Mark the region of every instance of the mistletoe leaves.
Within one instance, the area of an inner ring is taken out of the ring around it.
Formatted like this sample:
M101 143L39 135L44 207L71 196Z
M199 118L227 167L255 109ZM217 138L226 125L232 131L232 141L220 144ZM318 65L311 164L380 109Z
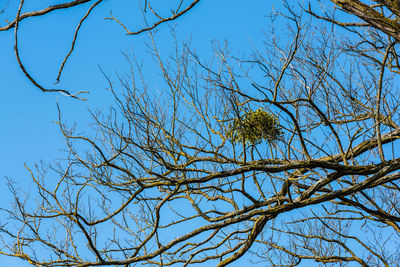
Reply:
M270 113L266 111L262 108L260 108L255 111L249 111L244 114L238 118L234 118L230 124L228 128L227 134L227 138L235 142L241 142L248 143L252 145L258 144L265 140L272 142L277 140L281 137L283 133L279 124L279 120L275 115Z

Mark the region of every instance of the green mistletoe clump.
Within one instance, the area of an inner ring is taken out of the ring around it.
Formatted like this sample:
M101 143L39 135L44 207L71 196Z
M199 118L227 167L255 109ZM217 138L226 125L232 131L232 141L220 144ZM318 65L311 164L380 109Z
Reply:
M283 133L279 125L279 122L277 117L261 108L260 108L255 111L250 111L246 113L239 118L234 118L228 128L227 134L227 138L235 142L240 142L252 144L252 145L261 143L264 139L270 142L277 140Z

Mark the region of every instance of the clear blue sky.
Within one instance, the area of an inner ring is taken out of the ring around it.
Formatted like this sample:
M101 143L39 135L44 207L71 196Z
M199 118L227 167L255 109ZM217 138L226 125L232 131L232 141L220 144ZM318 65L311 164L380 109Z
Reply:
M22 189L29 191L32 184L29 176L24 167L24 163L32 166L41 160L51 161L62 155L60 151L64 146L64 141L57 127L52 121L57 120L57 100L61 107L65 121L71 123L76 122L79 129L84 131L89 120L87 109L103 108L111 104L109 95L104 89L107 85L105 80L98 67L99 65L107 74L124 73L127 65L121 51L133 51L151 68L151 58L146 55L144 43L147 34L136 36L126 36L122 28L114 22L103 20L112 9L113 15L127 22L131 29L142 26L141 17L129 3L134 1L123 0L119 1L105 1L98 6L83 26L74 52L66 66L60 86L71 91L86 90L90 91L87 102L78 101L55 93L43 93L30 84L19 68L13 52L13 31L0 32L0 86L1 90L0 105L0 176L2 185L0 189L0 203L5 208L11 201L5 183L5 176L12 177ZM264 38L263 31L270 20L264 16L271 12L273 3L278 6L281 1L254 0L250 1L236 0L204 0L188 14L170 25L176 25L175 29L179 40L184 41L190 38L195 49L206 56L211 54L210 40L228 40L233 53L245 54L250 52L253 45L259 45ZM69 47L73 33L80 17L89 6L85 5L85 10L77 8L23 21L20 25L19 39L21 56L29 71L43 84L50 87L55 80L58 68ZM160 50L166 55L172 46L168 25L163 25L157 29ZM27 266L23 261L0 256L0 266ZM37 1L27 1L23 12L35 7ZM54 1L40 1L39 9ZM13 19L4 13L0 18L3 23L4 18ZM159 73L154 73L155 82ZM2 223L8 218L0 218Z

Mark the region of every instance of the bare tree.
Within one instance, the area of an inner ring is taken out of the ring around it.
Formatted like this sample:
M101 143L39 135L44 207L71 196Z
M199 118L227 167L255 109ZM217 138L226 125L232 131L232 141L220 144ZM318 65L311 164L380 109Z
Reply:
M311 7L297 9L286 6L286 10L273 16L264 46L245 58L238 58L230 54L224 45L214 44L215 59L207 64L186 44L176 44L176 54L166 59L159 53L151 31L153 54L164 80L164 92L155 91L132 54L127 57L131 67L130 74L118 77L117 81L106 75L109 89L116 101L108 114L93 113L95 135L81 135L64 124L60 113L59 125L68 145L66 159L55 165L41 165L28 169L37 187L36 202L24 197L10 181L9 186L14 195L14 209L4 210L11 219L1 227L3 246L0 253L21 258L37 266L102 266L109 265L132 266L136 264L185 266L196 263L224 266L250 254L253 261L269 266L295 266L304 260L329 264L357 263L362 266L397 266L400 259L398 239L400 215L399 90L397 86L399 70L396 36L374 25L376 19L359 15L351 7L362 7L359 1L335 1L345 10L359 16L366 21L340 21L350 17L320 9L318 13ZM393 20L396 13L390 8L393 1L380 1L371 8ZM283 32L291 36L291 43L278 37ZM281 25L284 19L288 23L284 32Z

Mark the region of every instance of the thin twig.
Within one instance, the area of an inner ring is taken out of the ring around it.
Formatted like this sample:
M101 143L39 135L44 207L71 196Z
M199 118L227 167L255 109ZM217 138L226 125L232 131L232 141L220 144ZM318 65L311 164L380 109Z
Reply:
M21 70L22 70L25 76L38 88L43 92L58 92L64 95L72 97L81 100L86 100L86 99L76 96L82 93L89 93L86 91L80 91L76 93L72 94L66 90L62 89L47 89L45 88L36 81L28 72L22 62L19 54L18 43L18 30L20 18L20 14L25 0L21 0L17 13L15 21L16 21L15 25L14 42L15 43L14 48L15 53L17 61Z
M78 33L83 23L89 15L92 10L101 2L104 0L99 0L93 4L88 10L87 12L84 16L80 21L75 31L75 33L72 42L71 47L68 53L65 57L63 61L59 70L57 78L55 83L59 83L61 74L68 59L72 53L74 49Z

